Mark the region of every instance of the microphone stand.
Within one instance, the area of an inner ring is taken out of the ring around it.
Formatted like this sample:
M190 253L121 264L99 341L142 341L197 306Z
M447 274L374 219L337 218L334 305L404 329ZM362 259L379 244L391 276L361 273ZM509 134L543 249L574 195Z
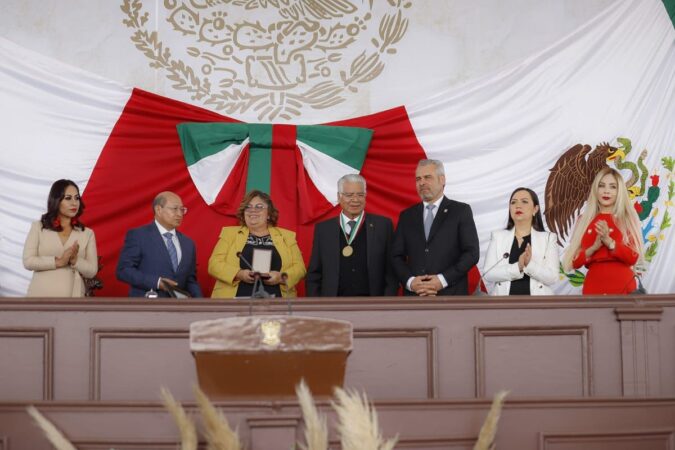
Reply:
M253 278L254 276L253 291L251 297L254 298L269 298L273 297L269 293L265 291L260 272L252 272Z
M487 293L482 291L481 288L481 284L484 280L484 276L486 275L505 259L509 258L510 254L511 253L507 252L503 254L501 259L500 259L487 270L484 274L480 276L478 284L475 291L473 293L474 296L486 296L489 294Z
M250 299L259 298L273 298L273 295L269 294L264 288L262 280L262 274L256 271L253 271L252 266L240 251L236 254L252 272L254 278L253 289ZM288 278L288 274L284 272L285 273L281 273L281 280L280 284L286 284ZM288 315L292 315L292 306L290 296L287 300ZM252 302L249 302L249 316L251 316L253 306Z
M637 281L637 285L635 289L627 294L630 295L644 295L648 294L646 289L643 285L641 281L641 277L638 274L634 273L632 278L625 284L621 291L621 292L625 291L628 286L634 279Z
M252 276L254 277L253 290L251 298L269 298L273 297L269 293L265 291L264 286L261 279L262 278L260 273L253 270L252 266L240 251L237 255L241 261L245 264L248 269L251 270Z

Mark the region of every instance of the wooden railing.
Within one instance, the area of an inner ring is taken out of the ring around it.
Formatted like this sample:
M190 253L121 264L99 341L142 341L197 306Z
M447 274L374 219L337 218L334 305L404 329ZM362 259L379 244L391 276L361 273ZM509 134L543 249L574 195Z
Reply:
M92 430L120 411L166 424L147 435L157 448L171 448L177 433L158 402L160 386L167 386L179 400L193 402L192 387L196 380L194 362L188 348L188 328L191 321L245 314L299 315L350 320L354 326L354 349L348 361L345 385L365 390L380 406L386 432L404 437L402 448L471 448L490 398L499 389L512 390L502 426L518 426L500 437L510 443L500 448L597 448L588 443L604 441L598 435L614 433L609 441L622 445L641 435L657 449L674 443L675 413L675 295L654 295L638 297L526 297L492 298L460 297L436 299L401 298L301 299L286 301L209 300L167 301L120 298L73 300L0 298L0 449L35 448L13 444L34 435L25 431L32 426L21 405L37 403L80 439L78 448L139 448L141 437L120 419L118 441ZM294 402L265 404L228 405L255 448L275 431L295 434L299 417ZM77 430L89 418L87 433ZM574 421L575 414L587 419Z

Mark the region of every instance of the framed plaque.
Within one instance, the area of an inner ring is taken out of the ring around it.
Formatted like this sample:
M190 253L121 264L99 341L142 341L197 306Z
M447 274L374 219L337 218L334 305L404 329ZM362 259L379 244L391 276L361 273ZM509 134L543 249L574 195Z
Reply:
M272 252L274 252L270 249L253 249L252 264L252 268L254 272L262 273L266 274L270 272L271 268Z

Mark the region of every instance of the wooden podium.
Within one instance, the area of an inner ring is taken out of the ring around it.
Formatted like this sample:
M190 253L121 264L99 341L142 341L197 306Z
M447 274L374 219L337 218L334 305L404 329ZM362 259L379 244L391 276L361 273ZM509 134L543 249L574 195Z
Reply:
M352 323L341 320L291 316L245 316L195 322L190 325L190 347L195 359L199 386L210 398L220 400L245 397L250 398L266 398L295 397L295 387L303 378L315 396L332 396L334 387L343 385L347 357L352 350L353 336Z

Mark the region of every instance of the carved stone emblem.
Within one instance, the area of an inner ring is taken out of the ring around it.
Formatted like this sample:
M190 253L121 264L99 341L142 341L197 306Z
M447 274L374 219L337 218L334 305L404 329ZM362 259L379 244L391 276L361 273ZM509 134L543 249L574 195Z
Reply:
M405 36L409 20L403 15L412 4L407 0L228 0L165 0L157 10L158 17L170 25L169 35L162 39L157 31L149 31L148 24L156 22L142 0L122 0L121 10L126 15L123 24L133 31L131 41L150 61L150 67L164 70L174 89L188 92L192 99L212 108L230 114L254 112L259 120L272 121L279 118L290 120L298 117L306 110L321 110L344 102L350 94L357 93L361 85L378 77L384 69L386 58L396 53L395 45Z
M261 329L263 336L262 343L268 346L275 347L279 346L280 342L281 322L274 320L269 320L261 323Z

